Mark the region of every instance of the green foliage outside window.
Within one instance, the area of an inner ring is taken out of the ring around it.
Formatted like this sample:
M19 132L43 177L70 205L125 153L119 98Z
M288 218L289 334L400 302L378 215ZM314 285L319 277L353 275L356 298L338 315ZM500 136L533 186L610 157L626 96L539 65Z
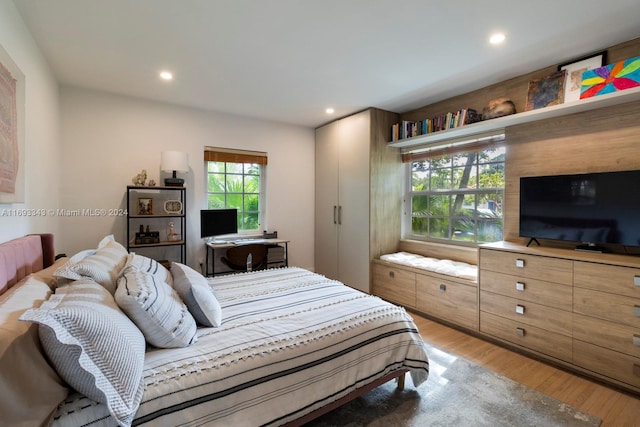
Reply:
M502 240L503 230L504 168L504 147L485 149L480 152L464 153L411 162L411 185L409 197L411 204L411 216L410 233L413 237L477 243Z
M238 230L260 230L260 200L261 178L261 165L250 163L219 162L209 161L207 165L207 193L208 209L233 208L238 209Z

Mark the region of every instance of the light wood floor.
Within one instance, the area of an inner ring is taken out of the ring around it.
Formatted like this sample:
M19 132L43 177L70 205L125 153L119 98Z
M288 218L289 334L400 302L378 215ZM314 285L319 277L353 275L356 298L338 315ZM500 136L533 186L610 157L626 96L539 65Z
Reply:
M603 420L602 427L640 426L640 399L631 395L589 380L522 355L422 317L415 313L411 313L424 339L437 347L476 363L540 392L557 399Z

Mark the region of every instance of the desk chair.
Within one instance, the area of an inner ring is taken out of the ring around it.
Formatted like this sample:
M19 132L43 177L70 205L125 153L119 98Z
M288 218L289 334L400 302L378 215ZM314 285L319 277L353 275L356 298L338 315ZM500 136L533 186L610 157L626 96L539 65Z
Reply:
M232 269L238 271L247 271L247 258L250 253L252 256L252 270L264 269L266 266L266 261L267 247L263 244L251 244L243 245L241 244L227 249L225 256L221 257L222 262Z

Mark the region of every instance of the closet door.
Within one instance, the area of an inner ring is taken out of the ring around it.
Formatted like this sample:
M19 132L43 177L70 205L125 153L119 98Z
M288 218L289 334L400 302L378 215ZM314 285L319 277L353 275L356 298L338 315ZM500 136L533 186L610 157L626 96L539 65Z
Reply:
M369 174L370 168L370 111L368 110L340 120L340 136L338 164L338 280L348 285L369 294L369 206L370 184Z
M337 222L338 210L338 160L340 136L340 120L316 129L315 164L315 271L330 278L338 279L338 226Z

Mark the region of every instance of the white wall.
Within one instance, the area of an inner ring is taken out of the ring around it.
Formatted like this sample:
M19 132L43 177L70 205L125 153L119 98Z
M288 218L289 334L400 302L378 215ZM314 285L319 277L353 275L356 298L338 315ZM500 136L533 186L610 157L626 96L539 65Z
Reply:
M58 85L49 67L31 36L13 3L9 1L0 1L0 44L25 76L25 150L19 155L24 156L25 192L25 203L0 204L0 213L6 214L0 217L0 243L29 233L52 232L58 235L58 220L53 216L36 217L14 216L6 216L16 209L50 209L58 205L60 154L59 108Z
M204 245L199 236L199 211L206 207L203 150L206 145L264 151L268 152L267 181L267 214L269 231L277 230L279 237L290 239L289 249L290 265L314 269L314 133L312 129L199 110L71 87L61 87L63 157L60 172L62 180L59 209L105 209L126 207L125 187L131 184L131 178L145 168L149 178L161 182L165 175L160 173L160 152L175 149L189 152L190 173L180 176L186 178L188 229L187 263L195 268L204 256ZM118 241L124 245L126 238L126 219L122 217L68 217L60 216L61 229L58 247L69 255L86 248L94 247L103 236L113 233Z

